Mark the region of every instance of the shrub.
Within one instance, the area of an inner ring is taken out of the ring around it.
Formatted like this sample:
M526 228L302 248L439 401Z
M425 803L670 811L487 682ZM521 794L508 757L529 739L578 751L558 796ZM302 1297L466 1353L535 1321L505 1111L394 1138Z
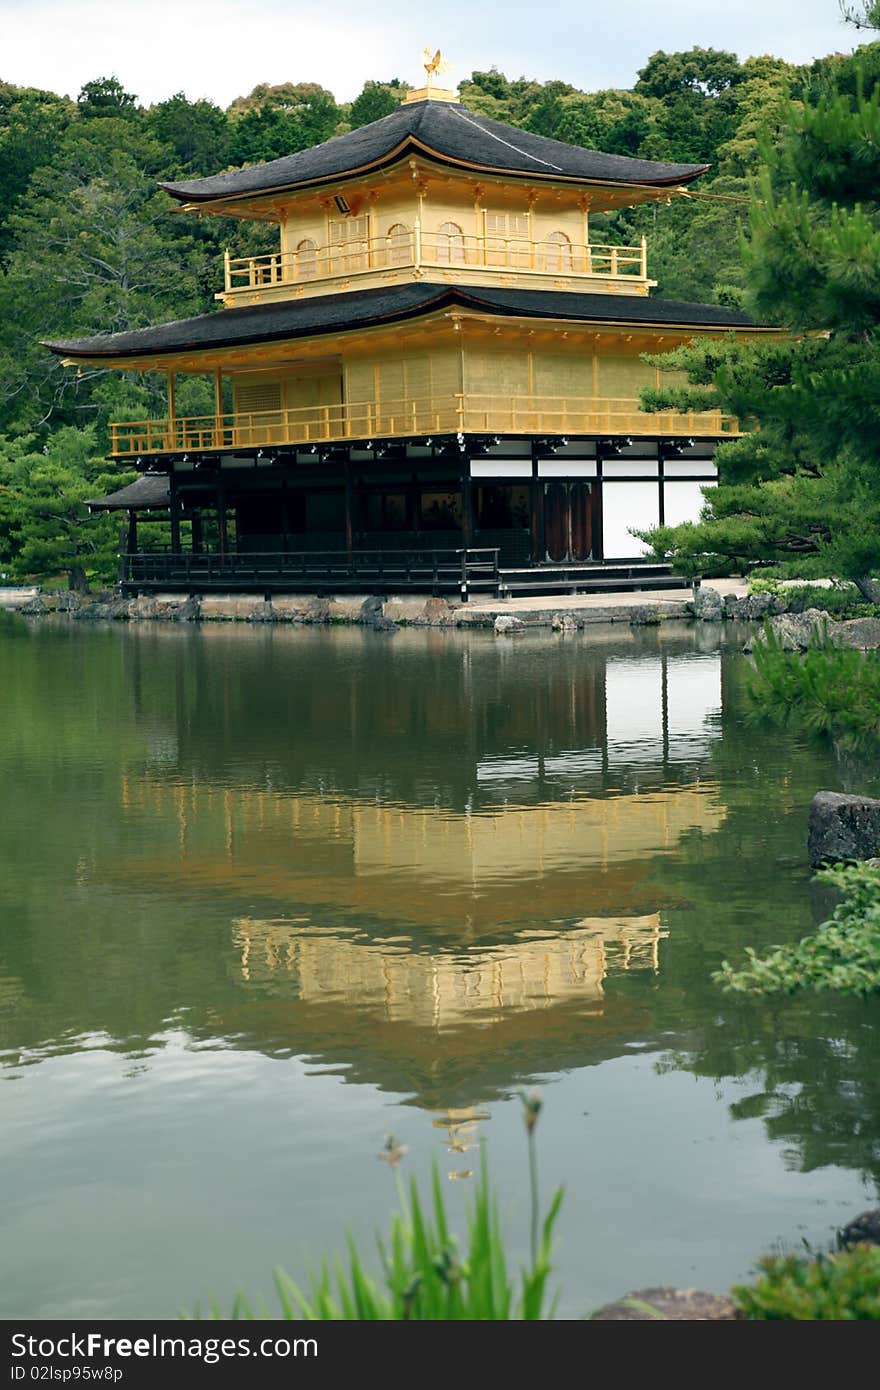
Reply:
M804 654L786 651L768 623L765 627L764 640L753 644L754 668L746 678L746 690L754 713L780 724L796 721L811 732L833 735L849 742L880 738L880 653L838 646L824 634L815 638Z
M790 1255L765 1257L760 1263L761 1274L753 1284L734 1287L732 1294L740 1316L754 1320L880 1320L880 1246L861 1244L848 1251L826 1255L810 1260Z
M748 963L736 970L726 960L712 978L728 993L761 995L810 989L816 991L836 990L847 994L864 995L880 990L880 868L868 862L822 869L816 878L843 891L843 898L834 909L831 919L800 941L777 947L760 957L753 948L747 948Z

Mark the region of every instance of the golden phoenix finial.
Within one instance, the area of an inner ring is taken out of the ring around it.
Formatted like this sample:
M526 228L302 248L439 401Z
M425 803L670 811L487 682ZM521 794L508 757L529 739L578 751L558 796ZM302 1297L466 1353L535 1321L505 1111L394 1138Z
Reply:
M425 47L423 51L424 57L424 66L427 76L427 84L431 85L433 78L437 75L448 71L450 64L443 57L439 48L432 54L430 47Z

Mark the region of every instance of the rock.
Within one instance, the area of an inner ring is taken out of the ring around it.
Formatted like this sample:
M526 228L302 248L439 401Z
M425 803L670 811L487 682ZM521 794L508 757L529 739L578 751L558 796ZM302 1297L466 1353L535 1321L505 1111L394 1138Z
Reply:
M400 626L399 624L381 615L368 625L372 631L382 633L393 633L398 631Z
M187 622L198 621L200 617L200 604L199 600L196 596L190 595L180 606L173 611L170 615L174 621L183 622Z
M382 598L376 595L365 598L361 604L355 620L360 624L372 626L384 617L384 602Z
M837 626L824 610L808 609L799 614L789 613L770 618L770 629L780 644L783 650L796 652L805 651L816 638L826 635L833 637ZM756 630L744 645L744 651L752 651L755 644L766 640L764 627Z
M496 636L514 636L523 634L526 630L526 624L520 619L514 616L502 615L498 615L495 620L493 629Z
M445 598L435 596L427 599L424 605L422 618L415 620L430 626L445 626L452 625L455 620L455 607Z
M273 623L276 619L271 600L264 600L260 602L255 602L246 620L251 623Z
M82 599L80 595L74 591L59 591L55 596L55 611L59 613L72 613L78 610L82 607Z
M314 597L306 605L299 620L305 624L321 624L330 622L330 614L331 602L328 598Z
M809 820L808 851L810 864L814 867L822 863L861 861L880 855L880 800L825 791L820 791L814 797L810 807Z
M552 630L567 635L574 634L577 630L577 619L570 613L557 613L552 616L551 624Z
M880 1245L880 1209L872 1209L862 1213L847 1224L839 1233L839 1244L846 1248L862 1243Z
M658 626L661 622L661 615L658 608L646 606L636 606L630 610L629 617L630 626ZM720 619L721 614L717 615Z
M654 1288L635 1291L612 1303L605 1305L592 1315L592 1320L735 1320L736 1311L732 1300L726 1296L695 1290L681 1290L673 1288Z
M83 604L79 609L74 611L72 615L75 619L83 621L92 621L109 620L114 617L110 603L99 601Z
M48 604L38 595L27 601L18 608L19 614L25 616L43 616L49 613L50 609Z
M867 617L836 623L832 634L834 641L842 645L854 647L864 650L872 650L880 648L880 619Z
M702 587L696 590L692 604L694 615L699 621L710 622L722 621L724 615L724 602L719 592L712 588Z

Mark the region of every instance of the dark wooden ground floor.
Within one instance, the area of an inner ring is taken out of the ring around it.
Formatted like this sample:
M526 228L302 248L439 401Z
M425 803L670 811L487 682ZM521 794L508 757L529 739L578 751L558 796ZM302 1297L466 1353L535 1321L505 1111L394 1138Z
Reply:
M202 589L391 591L396 588L439 593L493 591L534 567L574 584L593 566L614 565L623 574L642 560L647 550L631 531L694 518L702 505L702 488L715 482L712 442L684 440L563 441L490 439L477 448L473 441L376 446L263 458L261 450L246 458L182 457L167 460L167 487L163 505L126 503L124 491L93 506L127 508L129 518L120 576L128 591L171 586Z

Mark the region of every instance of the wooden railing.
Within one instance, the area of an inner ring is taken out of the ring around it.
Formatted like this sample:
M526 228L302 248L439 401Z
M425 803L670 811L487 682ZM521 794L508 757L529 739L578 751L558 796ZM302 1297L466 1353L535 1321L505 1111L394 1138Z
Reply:
M339 245L308 245L292 252L233 258L227 249L224 260L226 292L344 277L376 270L428 267L446 269L487 267L565 277L628 277L647 281L647 251L645 238L636 246L585 244L554 240L532 241L514 237L449 234L425 231L417 224L391 236L355 240Z
M428 591L436 594L457 592L465 602L471 592L497 593L500 581L498 548L436 548L426 541L422 546L406 548L359 548L351 550L309 550L274 552L180 553L166 551L135 552L121 556L121 581L130 588L182 588L189 591L251 589L263 586L326 592L369 587L369 592Z
M159 419L111 423L111 453L117 457L310 445L320 443L460 434L569 435L689 435L705 437L739 433L736 422L719 411L643 413L637 399L517 396L459 393L446 396L304 407L260 412L233 412L210 416Z

